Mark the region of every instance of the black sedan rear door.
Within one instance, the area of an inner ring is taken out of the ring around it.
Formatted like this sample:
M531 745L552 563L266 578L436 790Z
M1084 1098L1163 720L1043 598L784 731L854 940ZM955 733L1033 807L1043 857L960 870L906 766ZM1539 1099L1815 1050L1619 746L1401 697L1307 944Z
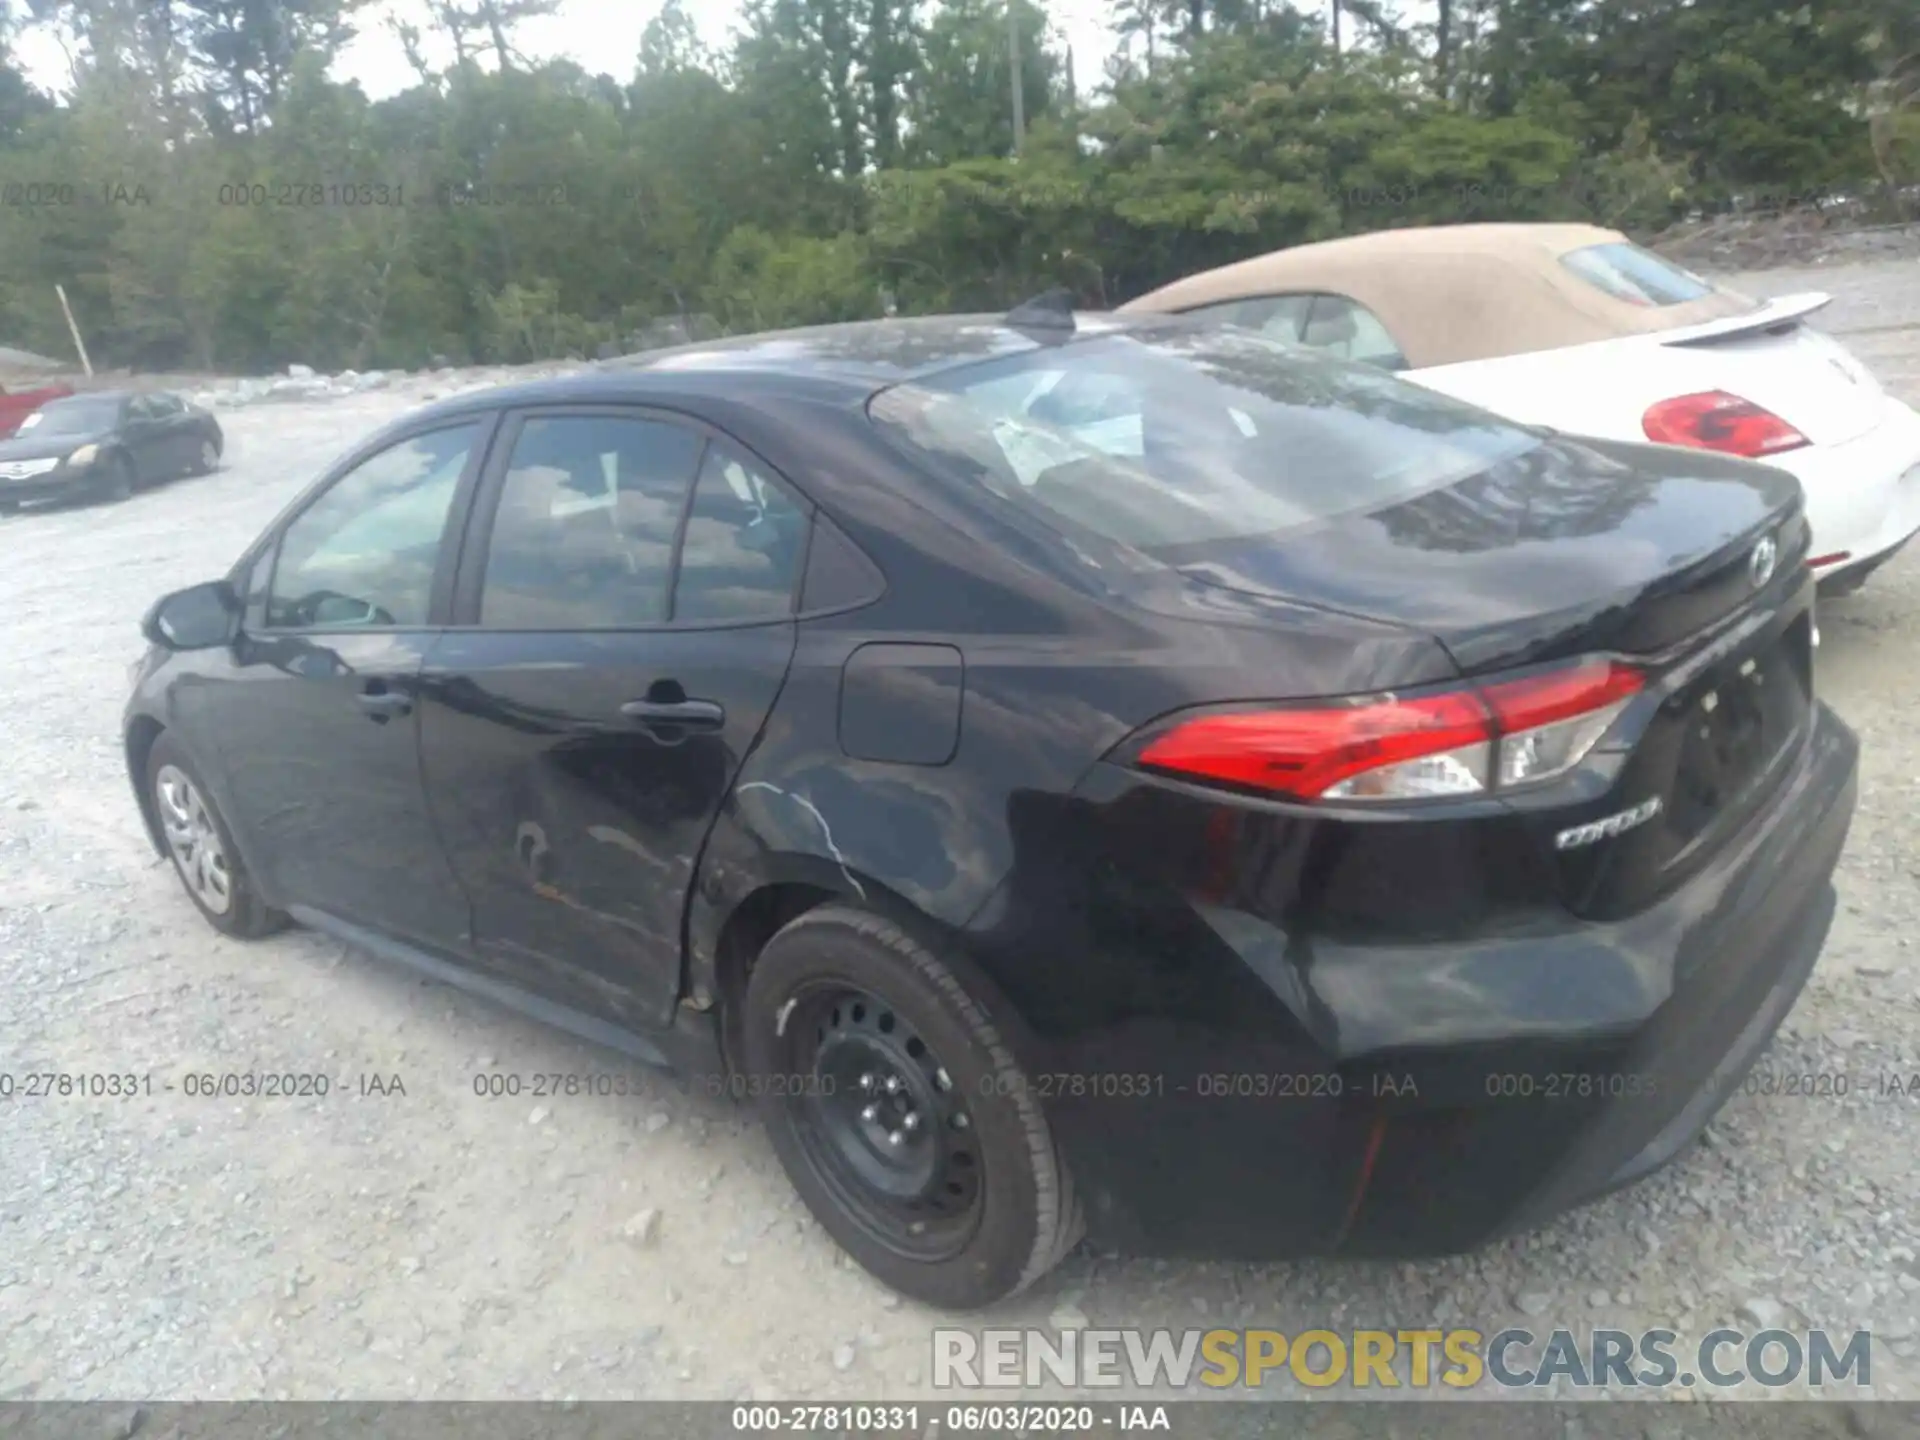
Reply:
M506 978L629 1025L669 1024L680 987L682 917L697 858L713 821L782 687L795 646L794 597L809 524L808 509L746 451L684 417L620 406L531 410L511 416L486 473L467 533L456 589L455 622L430 649L423 672L422 747L427 789L453 864L473 902L479 958Z
M148 484L167 478L178 471L177 441L153 395L133 395L124 406L121 432L124 445L132 460L139 483Z

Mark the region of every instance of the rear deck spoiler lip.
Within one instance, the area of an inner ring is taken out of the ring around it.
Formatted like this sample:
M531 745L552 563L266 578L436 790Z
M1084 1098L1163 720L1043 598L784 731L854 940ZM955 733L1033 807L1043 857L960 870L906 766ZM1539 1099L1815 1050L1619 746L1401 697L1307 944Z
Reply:
M1680 347L1712 343L1772 329L1792 326L1831 304L1833 297L1826 292L1807 292L1767 301L1751 312L1665 332L1656 332L1650 337L1663 346Z

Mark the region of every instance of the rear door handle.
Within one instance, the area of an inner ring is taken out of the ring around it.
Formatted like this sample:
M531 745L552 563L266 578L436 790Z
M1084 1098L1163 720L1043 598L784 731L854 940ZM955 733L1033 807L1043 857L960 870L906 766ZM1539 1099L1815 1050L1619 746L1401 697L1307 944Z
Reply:
M621 714L646 726L660 725L683 729L712 730L722 728L726 713L721 705L709 700L687 699L678 701L635 700L621 705Z
M404 716L412 711L412 698L404 694L383 690L376 692L363 692L357 696L358 703L376 722L384 722L390 718Z

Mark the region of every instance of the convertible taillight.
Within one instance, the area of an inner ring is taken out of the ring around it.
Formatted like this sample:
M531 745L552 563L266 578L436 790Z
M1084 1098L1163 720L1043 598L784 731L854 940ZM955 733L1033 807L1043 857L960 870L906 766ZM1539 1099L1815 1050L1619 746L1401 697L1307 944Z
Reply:
M1658 402L1643 415L1643 431L1648 439L1658 443L1705 449L1747 458L1758 458L1808 446L1809 440L1793 426L1761 406L1725 392L1715 391L1687 395Z
M1364 801L1474 795L1550 779L1578 765L1645 682L1641 672L1611 661L1594 659L1570 667L1436 694L1369 697L1343 703L1210 712L1175 721L1149 739L1134 758L1139 767L1184 779L1223 784L1300 800Z

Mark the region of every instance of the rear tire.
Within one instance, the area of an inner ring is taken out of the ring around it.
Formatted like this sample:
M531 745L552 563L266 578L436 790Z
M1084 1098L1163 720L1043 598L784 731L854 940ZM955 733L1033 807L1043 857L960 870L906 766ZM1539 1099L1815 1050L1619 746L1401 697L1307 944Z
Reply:
M239 938L259 938L286 927L289 917L265 904L260 898L224 820L184 748L165 731L156 739L149 757L147 777L148 795L161 829L164 845L184 890L210 924L223 933Z
M741 1021L750 1090L788 1177L821 1225L862 1267L902 1294L942 1309L974 1310L1015 1294L1054 1268L1085 1229L1071 1181L1036 1096L994 1016L1004 1003L967 967L937 955L897 925L870 913L836 903L803 914L768 941L749 977Z

